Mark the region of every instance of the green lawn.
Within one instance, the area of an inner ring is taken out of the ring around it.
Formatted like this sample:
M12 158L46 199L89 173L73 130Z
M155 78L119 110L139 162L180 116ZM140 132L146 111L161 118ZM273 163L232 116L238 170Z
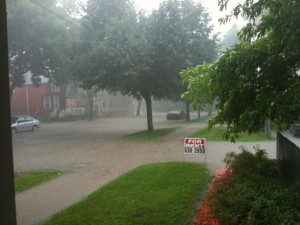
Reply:
M61 172L57 171L46 171L44 172L36 171L34 172L29 172L24 174L16 175L15 178L15 191L18 193L26 190L45 182L53 179L61 175Z
M173 128L171 128L159 129L155 130L152 132L145 131L133 133L128 135L123 136L121 139L127 141L155 141L160 139L168 135L177 129L179 128L177 127Z
M204 115L206 116L202 116L199 118L194 118L189 121L191 122L207 122L214 116L210 115Z
M190 137L198 137L205 138L209 141L225 141L223 138L224 132L225 134L226 128L224 127L215 127L210 130L207 128L200 129L198 132L193 133ZM256 133L249 135L248 133L242 132L244 133L239 134L239 138L236 139L237 142L249 142L266 141L275 140L275 137L270 139L271 138L267 138L263 133Z
M98 225L102 224L109 225L172 225L176 224L180 225L189 224L193 224L193 218L198 200L203 196L206 189L211 180L209 171L204 165L191 163L163 163L159 164L152 164L138 168L122 176L111 182L92 194L85 200L55 215L42 224L47 225Z

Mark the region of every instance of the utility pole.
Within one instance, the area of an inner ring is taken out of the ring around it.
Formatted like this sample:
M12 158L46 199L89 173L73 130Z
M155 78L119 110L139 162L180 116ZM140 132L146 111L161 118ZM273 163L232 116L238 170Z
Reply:
M29 96L28 91L28 87L25 83L26 98L26 101L27 115L30 115L29 108Z
M6 0L0 0L0 110L0 156L0 225L16 225L16 216L15 199L14 180L13 157L12 150L12 139L11 132L10 99L9 80L8 59L8 50L7 27Z

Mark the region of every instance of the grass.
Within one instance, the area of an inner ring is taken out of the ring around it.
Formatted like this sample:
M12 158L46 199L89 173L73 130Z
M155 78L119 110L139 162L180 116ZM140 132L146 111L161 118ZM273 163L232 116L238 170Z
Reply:
M191 163L163 163L159 164L152 164L138 168L122 176L111 182L92 194L85 200L55 215L41 225L96 225L100 224L111 225L157 225L192 224L195 210L199 198L203 196L210 181L210 177L209 172L204 165Z
M45 172L37 171L33 171L35 172L30 172L18 175L15 176L15 191L18 193L22 192L33 187L45 182L53 179L61 175L61 172L57 171L43 171Z
M197 137L206 138L206 140L211 141L225 141L223 138L224 132L225 134L226 128L224 127L215 127L210 130L207 128L202 129L192 134L190 137ZM269 138L264 135L264 133L254 133L250 135L248 133L242 132L236 140L238 142L250 142L267 141L271 141L276 139L274 138Z
M206 116L200 116L202 117L198 118L199 117L191 119L190 122L206 122L210 120L213 116L211 115L204 115Z
M155 141L160 139L168 135L177 129L179 128L177 127L173 128L171 128L159 129L155 130L152 132L145 131L133 133L128 135L123 136L121 139L127 141Z

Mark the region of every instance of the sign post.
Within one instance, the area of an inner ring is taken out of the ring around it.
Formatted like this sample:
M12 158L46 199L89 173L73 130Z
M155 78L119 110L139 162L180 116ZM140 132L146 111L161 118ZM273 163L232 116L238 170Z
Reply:
M203 138L185 138L184 143L184 158L186 154L203 154L204 156L205 162L205 166L206 164L206 147L205 149L206 140Z

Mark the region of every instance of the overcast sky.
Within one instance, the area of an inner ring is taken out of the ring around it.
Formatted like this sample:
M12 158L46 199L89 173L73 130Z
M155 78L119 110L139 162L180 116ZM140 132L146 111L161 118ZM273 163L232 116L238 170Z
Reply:
M229 23L225 25L220 25L218 21L219 18L222 17L227 14L230 10L231 9L239 3L243 2L243 0L233 0L229 1L228 10L227 12L220 12L219 9L218 4L218 0L196 0L194 1L201 2L206 9L210 16L212 20L211 22L214 27L214 33L220 33L220 38L229 30L232 25L236 23L239 27L242 27L245 23L245 21L241 18L237 20L234 20ZM160 3L164 1L162 0L134 0L135 4L138 9L142 9L148 12L150 12L154 9L158 9Z
M237 24L238 27L241 27L245 25L245 21L241 18L237 20L234 19L230 22L224 25L220 25L218 21L219 18L223 17L229 13L233 7L237 5L238 3L242 3L246 0L230 0L228 4L228 8L226 12L225 11L221 12L219 9L218 4L218 0L195 0L193 1L200 2L201 2L204 7L205 7L211 18L211 23L214 27L214 33L220 33L219 38L222 38L225 33L230 29L232 25ZM152 10L160 8L159 7L160 3L164 1L165 0L132 0L135 2L136 8L140 10L144 10L150 14ZM88 0L81 0L82 2L86 2Z

